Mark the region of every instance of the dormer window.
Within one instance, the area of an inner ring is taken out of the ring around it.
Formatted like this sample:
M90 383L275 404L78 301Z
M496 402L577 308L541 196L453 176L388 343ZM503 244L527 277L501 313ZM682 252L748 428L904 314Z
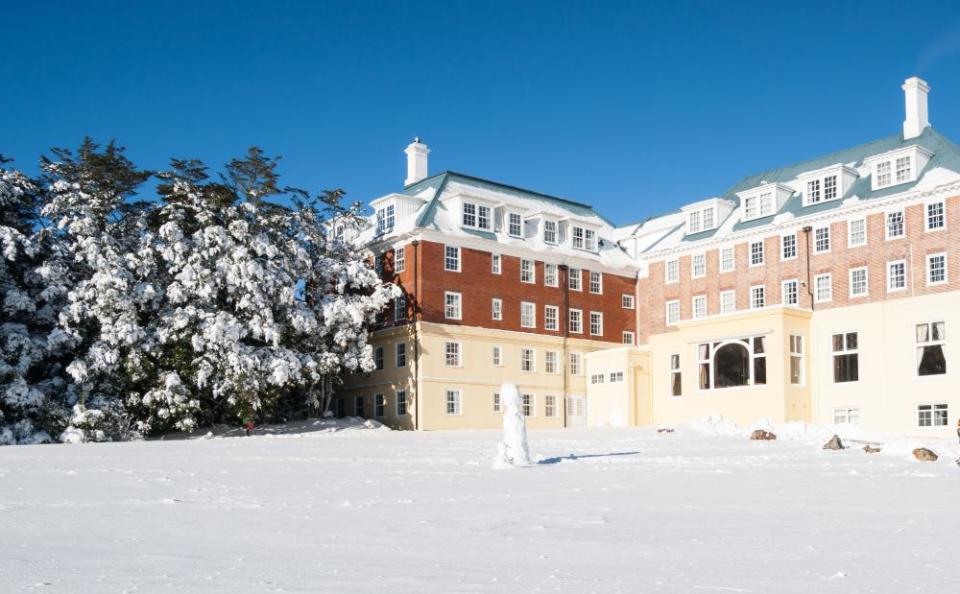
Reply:
M915 181L932 156L931 152L921 146L911 146L865 159L864 164L870 168L872 180L872 189L877 190Z
M550 245L557 245L557 236L558 226L556 221L544 220L543 235L543 242Z
M376 224L377 234L380 235L390 233L394 230L395 222L395 205L390 204L382 208L377 209L376 214Z
M582 227L574 226L572 232L573 247L576 249L587 250L585 251L595 252L597 248L596 231Z
M686 221L686 234L689 235L711 230L716 228L720 222L734 209L734 202L720 198L710 198L689 204L681 209Z
M773 192L765 192L763 193L746 198L744 202L745 214L745 219L750 219L767 216L774 213L773 200Z
M466 202L464 202L462 208L462 226L469 228L484 230L491 230L491 210L489 206Z
M805 188L804 199L804 206L807 206L823 202L837 199L839 197L838 186L838 175L834 173L832 174L807 180Z
M703 210L703 229L706 230L713 229L715 226L715 207L711 207Z
M691 234L699 232L701 229L701 215L700 211L694 211L689 214L688 229Z
M896 159L895 179L897 184L906 182L912 179L911 168L911 156L904 156Z
M515 212L510 212L507 217L508 219L508 234L512 237L522 238L522 218L520 214Z

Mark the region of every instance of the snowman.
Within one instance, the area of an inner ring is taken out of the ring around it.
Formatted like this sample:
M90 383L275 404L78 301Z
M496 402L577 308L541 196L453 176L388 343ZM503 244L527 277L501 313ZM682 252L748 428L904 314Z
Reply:
M503 407L503 435L502 440L498 447L497 457L493 465L495 469L527 466L531 465L526 433L525 420L521 410L521 396L515 383L504 383L501 387L501 400Z

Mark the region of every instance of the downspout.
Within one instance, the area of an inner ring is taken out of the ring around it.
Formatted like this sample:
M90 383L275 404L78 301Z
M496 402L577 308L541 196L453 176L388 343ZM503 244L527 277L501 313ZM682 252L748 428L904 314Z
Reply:
M414 248L414 276L413 315L414 355L413 359L414 363L414 430L420 430L420 421L421 393L420 395L419 335L418 330L421 317L420 311L419 300L421 285L421 281L419 271L419 262L421 255L420 240L414 240L411 244Z
M812 285L811 270L810 235L812 228L811 226L806 226L801 229L805 235L806 273L806 279L807 291L809 298L811 311L815 310L814 289Z
M568 351L569 315L569 270L567 264L560 264L558 267L558 279L562 284L562 314L557 316L563 320L562 333L563 371L563 395L564 427L568 426L567 421L568 417L567 412L569 381L568 377L570 372L570 355Z

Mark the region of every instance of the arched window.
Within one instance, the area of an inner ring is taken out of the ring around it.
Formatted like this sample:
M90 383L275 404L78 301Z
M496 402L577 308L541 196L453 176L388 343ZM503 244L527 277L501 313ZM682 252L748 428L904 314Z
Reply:
M749 381L750 354L746 346L741 343L729 343L719 347L716 351L714 357L714 388L721 388L747 385Z
M699 387L704 390L766 384L766 365L765 336L754 336L700 344L698 345Z

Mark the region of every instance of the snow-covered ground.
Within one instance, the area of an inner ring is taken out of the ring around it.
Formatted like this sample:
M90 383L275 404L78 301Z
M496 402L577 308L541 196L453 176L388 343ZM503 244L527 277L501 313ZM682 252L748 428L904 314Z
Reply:
M660 435L652 429L578 429L530 431L533 467L492 471L498 431L415 433L357 428L272 432L268 435L138 443L0 447L0 589L4 592L324 591L473 592L477 591L658 592L953 592L960 581L960 470L953 461L960 453L952 442L926 442L943 456L937 463L919 463L909 457L916 440L888 443L883 453L870 455L858 449L821 451L832 430L779 427L781 441L749 442L745 431L703 421Z

